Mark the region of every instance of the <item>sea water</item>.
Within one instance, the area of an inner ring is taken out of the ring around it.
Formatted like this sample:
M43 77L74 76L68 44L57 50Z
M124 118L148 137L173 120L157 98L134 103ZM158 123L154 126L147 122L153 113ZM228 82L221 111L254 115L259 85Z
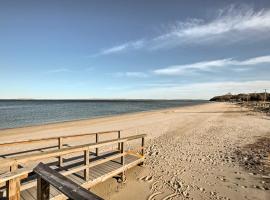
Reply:
M95 118L105 116L116 115L126 113L145 111L168 108L199 104L209 102L202 100L0 100L0 129L20 127L42 124L76 120Z

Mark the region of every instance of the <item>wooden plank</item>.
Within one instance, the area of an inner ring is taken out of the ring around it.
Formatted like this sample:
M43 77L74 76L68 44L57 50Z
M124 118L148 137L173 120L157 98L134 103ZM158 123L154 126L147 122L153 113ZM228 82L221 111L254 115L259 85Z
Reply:
M131 163L127 164L124 166L115 170L108 174L103 175L92 181L84 183L82 186L86 188L90 188L99 183L103 182L108 179L119 174L124 171L125 171L130 168L135 166L142 162L143 162L144 158L139 158L139 159Z
M120 153L123 154L124 150L124 142L121 142L120 149ZM124 165L124 163L125 159L124 161L125 156L121 156L121 164Z
M122 132L118 131L118 139L122 138L121 137L121 133ZM120 150L121 146L120 148L120 143L118 143L118 148L119 152Z
M64 138L60 137L58 139L58 149L62 149L63 143L63 139ZM59 158L59 166L61 167L63 164L63 157L61 156L59 156L58 160Z
M73 182L66 177L58 173L42 163L41 163L33 170L43 179L44 179L71 199L76 200L100 200L102 199L79 185Z
M37 200L49 200L50 198L50 183L48 181L44 179L40 176L37 179Z
M119 158L124 155L124 156L128 154L125 152L122 154L118 154L106 157L106 158L95 161L90 163L88 167L90 168L90 174L96 173L97 172L93 172L92 167L96 166L109 161L112 160L116 160L114 159ZM88 166L83 166L85 165L81 166L66 170L67 171L60 171L61 174L66 176L69 175L73 174L80 171L83 171ZM24 184L21 186L21 190L25 190L32 187L36 185L36 181L31 181L31 182ZM82 173L82 177L84 176Z
M17 178L11 179L6 182L6 188L7 198L10 200L20 200L20 179L18 176ZM14 165L10 166L10 171L12 172L18 169L18 165L16 164L12 164Z
M8 181L7 182L7 198L10 200L20 200L20 178L14 178L16 179L12 179Z
M106 180L115 176L121 173L122 172L127 170L133 167L138 165L139 164L144 161L144 157L139 158L132 155L136 160L131 163L126 164L126 165L121 167L122 166L118 163L114 163L117 164L120 166L116 170L109 172L111 173L104 174L104 173L96 178L90 181L86 182L85 181L82 185L82 187L87 188L87 189L92 187L99 183L106 181ZM61 200L63 199L63 195L61 195L54 197L53 200ZM99 166L95 166L94 168L96 168L100 169Z
M77 174L72 174L67 176L69 179L80 185L86 181L83 179L83 173L79 174L75 173ZM90 181L90 178L89 179Z
M18 169L14 171L4 173L0 175L0 183L4 183L9 180L12 179L19 178L24 179L22 178L27 178L28 174L28 173L32 172L32 169L28 168L20 168L22 169Z
M124 182L126 180L125 173L123 170L120 174L122 182ZM120 162L123 167L125 164L125 156L123 156L119 159L121 159L121 162ZM122 154L124 151L124 142L121 142L120 148L121 146L120 151Z
M87 188L91 187L120 173L124 170L126 170L142 162L143 162L144 158L135 156L136 155L126 155L125 158L125 165L123 168L120 163L120 158L116 158L119 160L117 162L109 161L105 163L100 164L90 168L90 178L88 182L83 180L83 174L84 176L83 170L76 173L68 176L70 179L81 185L86 185L87 183L89 187L85 187ZM51 199L52 198L56 200L61 199L66 199L64 195L62 194L57 190L56 191L57 193L53 195L54 194L51 194ZM52 187L51 189L51 193L52 193L52 190L56 190ZM78 174L79 176L75 175Z
M62 149L56 150L47 151L45 152L35 153L28 155L18 156L11 159L4 163L3 164L2 166L9 166L17 162L22 164L27 162L54 157L83 151L88 149L89 148L95 148L109 145L117 143L119 143L136 139L146 136L145 134L140 134L142 135L138 135L127 137L120 139L115 139L104 141L97 143L93 143L76 146Z
M33 187L28 190L31 195L32 195L34 199L37 199L37 187ZM37 182L37 180L34 181Z
M29 200L35 200L37 199L33 197L29 191L30 190L24 190L26 191L22 191L21 194L20 193L22 199Z
M85 179L86 177L86 182L89 182L90 178L89 171L85 169L93 168L93 166L98 166L95 167L97 174L93 175L90 182L95 183L96 180L102 180L107 177L114 173L120 169L124 169L119 173L123 173L126 168L130 164L137 163L139 160L143 161L144 157L140 155L136 155L134 151L133 156L128 156L129 152L124 152L124 143L131 140L141 138L143 137L142 142L142 146L144 146L144 140L145 134L140 134L142 135L137 135L129 137L118 139L114 139L106 141L95 143L81 145L57 150L53 150L48 152L44 152L27 155L28 158L25 156L17 156L12 162L12 167L15 169L13 166L18 166L18 163L21 164L20 161L24 161L24 159L28 159L30 155L31 162L35 160L33 157L40 159L40 155L43 158L47 158L56 157L60 155L65 155L70 153L70 154L78 152L85 151L85 158L84 166L80 166L72 169L73 170L61 171L60 173L67 175L81 171L84 171L89 174L84 174ZM120 143L120 150L121 148L120 154L118 154L102 158L96 161L89 163L90 153L90 148L92 148L114 144L117 144ZM7 182L15 187L20 188L20 179L17 179L15 184L9 181ZM74 180L80 184L85 182L79 178L79 176L74 176ZM19 173L22 173L24 169L20 172L18 169L16 174L9 174L10 177L19 177ZM119 164L110 160L118 160ZM36 183L31 182L30 185L34 186ZM7 177L4 177L5 181L8 180ZM7 192L9 196L12 193ZM20 189L16 189L16 191L20 191ZM14 173L13 171L9 173ZM24 189L27 187L25 185ZM143 149L143 147L140 148ZM7 188L10 189L10 187Z
M51 137L35 139L27 140L16 141L12 142L0 143L0 147L3 146L8 146L12 145L25 144L41 142L54 140L58 140L59 136L58 137ZM73 138L78 137L89 136L94 135L98 133L99 134L107 134L116 132L119 130L114 130L110 131L99 132L91 133L87 133L72 135L60 136L62 138Z
M51 185L50 186L50 199L54 197L63 194L61 192Z
M99 134L96 134L96 143L100 142L99 141ZM100 155L99 154L99 150L100 149L96 148L96 156Z
M95 161L90 163L86 166L81 166L70 169L69 169L66 171L59 172L62 173L60 174L67 175L72 174L82 170L86 170L84 169L88 168L104 163L110 161L108 160L113 160L127 154L125 151L123 154L118 154L110 156L109 156L106 158Z
M84 164L86 167L84 170L84 178L87 182L89 179L89 167L88 169L89 161L89 150L90 149L84 151Z
M141 155L144 156L144 149L145 143L145 139L146 138L142 137L141 146L142 147L141 151Z
M104 170L100 175L101 171L92 171L95 169L92 167L96 166L99 167L98 165L105 163L111 160L114 160L120 163L120 159L119 161L115 160L119 158L122 156L126 156L125 162L129 163L136 160L138 158L135 156L127 156L128 154L129 153L125 152L122 154L118 154L106 157L106 158L95 161L89 164L90 171L91 177L92 180L92 177L97 177L101 175L104 175ZM66 171L60 171L61 174L66 176L77 172L82 171L87 167L85 166L81 166L70 169L69 169ZM36 185L36 181L31 181L27 183L24 183L21 187L21 189L22 191L35 186ZM119 167L117 163L116 162L112 162L109 164L115 167ZM17 169L18 173L20 173L20 170L22 170L22 174L23 172L24 174L23 169ZM30 173L33 170L29 169L28 170L30 171L26 171ZM3 178L3 182L6 181L7 177L6 176L4 180ZM11 173L17 173L15 172L8 172ZM83 177L83 173L81 176Z

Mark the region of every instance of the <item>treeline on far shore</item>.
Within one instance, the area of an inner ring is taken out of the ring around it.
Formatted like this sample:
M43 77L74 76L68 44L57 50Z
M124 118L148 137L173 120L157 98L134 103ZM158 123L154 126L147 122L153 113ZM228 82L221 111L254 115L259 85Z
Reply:
M243 93L234 95L229 93L229 94L218 96L216 96L210 99L210 101L230 102L235 102L252 101L270 101L270 93L251 93L245 94Z

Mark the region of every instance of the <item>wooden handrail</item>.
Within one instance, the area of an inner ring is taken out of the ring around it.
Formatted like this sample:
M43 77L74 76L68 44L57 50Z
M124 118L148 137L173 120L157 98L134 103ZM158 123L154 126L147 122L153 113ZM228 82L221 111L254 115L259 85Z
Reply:
M96 148L109 145L111 144L115 144L123 142L141 138L146 137L146 134L141 134L139 135L138 135L126 137L119 139L115 139L104 141L97 143L93 143L87 144L71 147L53 150L49 151L34 153L26 155L18 156L7 159L5 161L1 166L2 167L10 167L8 166L23 164L32 161L54 157L56 157L72 153L81 152L87 150L91 148Z
M37 200L49 200L50 198L50 185L54 186L57 189L64 194L70 199L75 200L102 200L102 198L101 198L82 187L61 174L42 163L41 163L34 168L34 172L38 175L37 184Z
M30 182L26 184L21 186L21 179L25 179L34 170L31 168L24 168L18 169L18 166L27 163L27 162L40 160L55 157L60 157L64 155L76 153L80 152L84 152L84 165L73 168L60 171L59 174L62 176L66 176L84 170L84 178L87 182L89 179L89 169L94 166L113 160L120 158L121 163L123 171L119 171L122 180L125 180L125 175L124 171L126 170L125 165L125 156L131 154L129 151L124 151L124 143L128 141L138 139L142 139L141 147L140 148L141 152L137 154L135 152L131 152L133 156L138 156L139 159L145 159L143 153L144 145L144 139L146 136L146 134L141 134L132 136L93 143L86 144L70 147L43 152L35 153L30 154L6 159L0 167L9 166L11 171L0 175L0 183L6 182L6 195L9 200L14 199L19 199L20 191L27 189L36 185L36 182ZM104 158L89 162L89 157L90 149L110 145L112 144L120 144L120 152L118 148L117 154L110 155L106 153ZM40 183L40 177L37 182ZM139 160L141 161L143 164L143 160Z
M21 178L21 179L26 178L27 178L27 175L32 172L32 169L30 168L22 168L20 169L19 169L15 171L7 172L0 175L0 184L3 183L4 183L12 179Z
M61 173L61 174L66 176L72 174L86 169L106 162L112 160L119 158L126 155L130 154L129 151L125 151L127 152L120 153L115 155L109 156L107 158L99 160L92 162L87 165L80 166L69 170L59 172ZM0 175L0 184L5 182L9 180L21 177L25 178L28 176L26 175L30 173L34 170L31 168L22 168L12 172L7 172Z
M67 135L59 136L44 138L35 139L27 140L16 141L12 142L0 143L0 147L5 146L17 145L19 144L36 143L45 141L58 140L59 138L68 139L66 138L71 138L87 136L96 135L96 134L100 135L112 133L117 133L121 130L111 130L113 131L96 132L91 133L87 133L72 135Z

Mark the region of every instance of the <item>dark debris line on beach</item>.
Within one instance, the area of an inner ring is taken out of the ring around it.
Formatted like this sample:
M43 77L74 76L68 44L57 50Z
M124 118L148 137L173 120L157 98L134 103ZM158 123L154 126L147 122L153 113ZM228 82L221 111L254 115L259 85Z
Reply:
M236 159L240 166L242 167L251 174L253 175L257 175L261 178L261 182L265 182L267 187L263 189L269 190L270 188L270 183L269 179L270 173L270 138L268 137L261 137L254 143L246 145L242 148L238 149L234 152Z

